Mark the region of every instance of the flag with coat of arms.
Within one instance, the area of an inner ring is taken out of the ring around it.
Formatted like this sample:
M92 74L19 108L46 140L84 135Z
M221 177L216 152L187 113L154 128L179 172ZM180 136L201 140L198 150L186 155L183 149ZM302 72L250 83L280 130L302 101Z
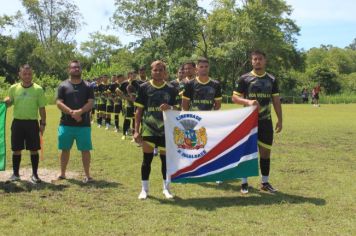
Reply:
M257 142L258 120L258 112L257 107L253 106L239 109L226 110L220 111L198 111L194 112L176 111L164 111L164 120L166 144L167 170L167 180L174 182L186 183L203 182L222 181L258 175L258 155Z

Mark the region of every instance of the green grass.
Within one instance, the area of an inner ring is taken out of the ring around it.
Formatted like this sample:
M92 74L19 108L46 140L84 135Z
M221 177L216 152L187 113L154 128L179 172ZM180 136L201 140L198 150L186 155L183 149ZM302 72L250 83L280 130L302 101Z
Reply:
M140 190L140 166L142 155L140 149L128 141L121 141L121 135L93 127L93 140L95 148L93 152L92 173L97 182L86 186L81 184L80 178L65 181L60 184L42 184L36 188L25 182L17 184L7 184L0 182L0 219L1 235L165 235L354 235L356 231L355 171L356 105L323 105L319 108L308 105L284 105L284 131L276 135L272 156L271 182L280 190L275 196L258 191L259 178L250 178L251 193L242 197L239 192L240 181L226 182L219 186L214 183L194 184L172 184L172 191L177 197L173 200L165 200L161 192L160 162L158 158L154 159L151 175L150 192L151 197L145 201L139 201L137 197ZM47 129L45 135L45 160L39 166L58 172L59 168L56 137L59 114L55 106L48 106ZM82 169L80 157L77 151L73 150L68 170L81 173ZM30 168L29 154L24 154L21 168ZM10 130L11 109L8 114L7 130ZM9 151L7 168L12 169ZM6 136L9 141L9 131Z

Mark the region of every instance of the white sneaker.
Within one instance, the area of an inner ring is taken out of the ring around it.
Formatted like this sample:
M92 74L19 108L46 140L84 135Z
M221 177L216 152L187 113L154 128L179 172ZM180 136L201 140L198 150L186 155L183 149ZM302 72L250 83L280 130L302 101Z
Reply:
M222 185L223 181L216 181L216 184L220 185L221 183Z
M100 128L103 126L99 124L97 127Z
M142 190L139 195L138 198L138 199L143 200L147 199L148 195L148 194L149 193L144 190Z
M11 182L20 181L21 180L20 177L13 174L7 181L7 182Z
M165 194L166 199L173 199L174 197L170 192L168 189L164 189L163 192L164 196Z
M105 130L109 130L109 124L107 124Z
M114 132L118 133L119 130L116 128L115 128Z

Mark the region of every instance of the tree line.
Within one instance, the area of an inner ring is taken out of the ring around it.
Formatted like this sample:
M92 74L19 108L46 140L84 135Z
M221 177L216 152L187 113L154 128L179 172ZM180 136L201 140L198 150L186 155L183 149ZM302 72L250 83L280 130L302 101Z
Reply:
M356 37L347 48L340 48L329 45L324 45L304 51L296 48L300 28L291 17L292 7L283 0L216 0L210 12L198 5L198 0L115 0L114 10L109 27L116 29L123 29L128 33L136 36L140 39L128 45L122 45L119 35L110 35L100 32L92 32L86 41L78 45L73 38L84 24L79 8L70 0L21 0L25 11L11 16L7 15L0 16L0 86L5 87L17 80L17 72L20 65L28 62L34 68L36 81L46 88L54 88L62 80L67 78L66 70L68 61L75 58L82 62L84 78L93 78L105 74L124 74L145 65L148 71L151 61L158 59L164 60L169 66L170 77L174 78L178 68L183 62L203 56L211 61L211 77L220 80L225 93L230 95L238 76L251 70L248 54L254 49L261 49L267 53L269 71L279 78L282 95L298 95L304 87L311 89L319 82L327 94L356 93ZM10 30L17 30L18 34L5 34Z

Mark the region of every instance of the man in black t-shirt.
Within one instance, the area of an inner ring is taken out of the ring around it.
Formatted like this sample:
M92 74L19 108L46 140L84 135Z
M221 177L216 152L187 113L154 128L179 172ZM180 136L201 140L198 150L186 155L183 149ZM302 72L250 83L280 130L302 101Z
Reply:
M58 180L66 179L66 168L69 160L70 152L75 139L77 147L82 154L82 159L85 175L83 182L86 183L92 181L89 170L90 168L90 150L92 150L90 112L93 106L94 100L94 92L90 85L81 79L81 66L79 61L74 60L69 63L69 72L70 78L64 81L59 85L57 98L56 102L58 107L62 113L58 130L58 147L61 151L61 174L58 178Z

